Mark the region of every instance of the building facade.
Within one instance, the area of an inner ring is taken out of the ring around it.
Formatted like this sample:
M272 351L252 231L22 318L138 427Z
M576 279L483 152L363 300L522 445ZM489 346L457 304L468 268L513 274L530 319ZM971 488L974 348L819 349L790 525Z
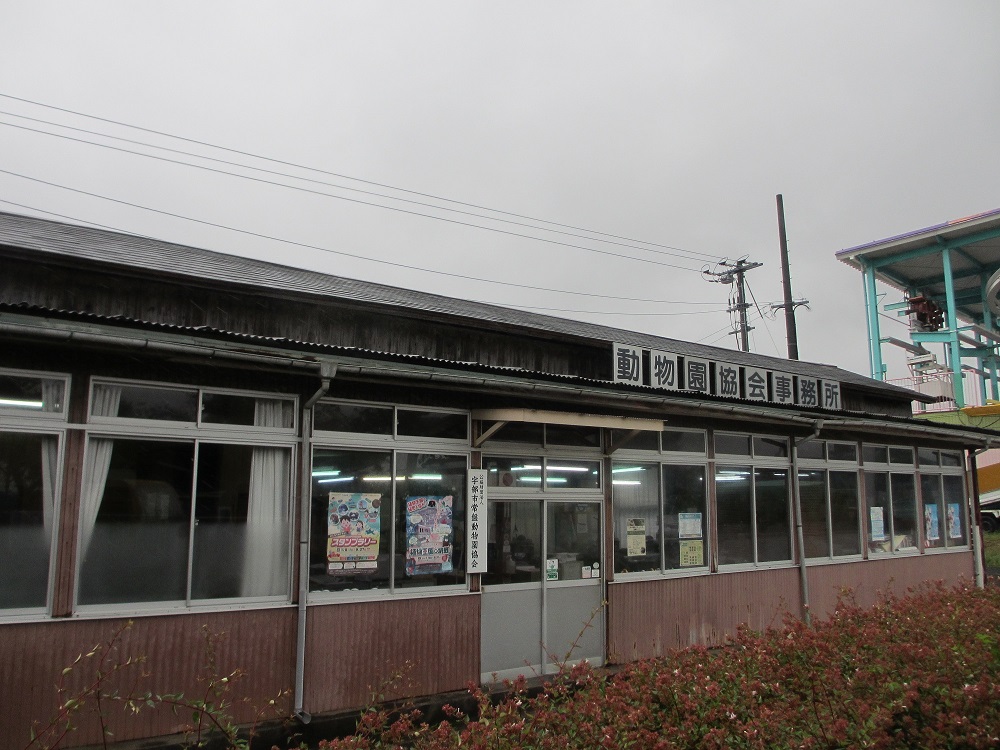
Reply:
M550 671L566 661L621 662L692 644L719 644L743 622L760 629L779 622L783 612L827 614L845 586L862 602L928 580L972 580L978 574L969 463L995 432L912 421L909 402L920 395L826 365L786 361L325 275L132 236L0 213L0 531L8 553L0 571L0 663L4 665L0 735L28 741L28 716L44 720L58 705L54 685L63 668L131 620L119 652L144 656L146 690L191 693L204 666L204 631L226 634L215 646L220 670L244 669L252 705L274 698L301 718L364 706L375 693L388 698L460 690L471 681ZM184 719L152 710L113 727L117 740L170 734ZM98 726L84 716L73 743L99 742ZM80 670L69 675L70 689L87 678Z

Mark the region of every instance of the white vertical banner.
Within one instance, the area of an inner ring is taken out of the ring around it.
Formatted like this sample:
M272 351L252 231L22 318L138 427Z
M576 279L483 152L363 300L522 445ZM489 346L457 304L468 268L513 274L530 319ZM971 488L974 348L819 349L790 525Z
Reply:
M744 380L745 398L749 400L758 401L768 401L768 371L763 369L750 367L744 367Z
M656 388L671 390L679 390L678 366L678 356L672 353L654 350L650 354L651 385Z
M467 560L466 573L487 573L487 500L486 493L487 471L480 469L472 469L468 471L467 514Z

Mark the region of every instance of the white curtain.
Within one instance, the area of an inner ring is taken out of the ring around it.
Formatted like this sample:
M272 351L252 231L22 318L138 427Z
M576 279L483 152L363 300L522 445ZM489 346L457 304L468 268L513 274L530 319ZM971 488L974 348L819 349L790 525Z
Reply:
M288 585L288 547L290 450L286 448L268 447L254 447L252 458L241 596L264 596L286 594ZM284 427L287 401L257 398L255 410L255 427Z
M85 463L81 503L78 559L82 562L85 558L93 533L108 474L114 443L112 439L94 438L89 441L87 455ZM95 385L93 391L93 400L91 406L91 414L95 416L117 416L122 392L120 386L108 385Z
M58 438L48 436L42 439L41 454L43 504L43 521L46 539L51 541L55 506L55 490L57 479L58 457ZM42 380L42 392L43 412L54 412L61 411L62 407L64 385L63 381L55 380Z

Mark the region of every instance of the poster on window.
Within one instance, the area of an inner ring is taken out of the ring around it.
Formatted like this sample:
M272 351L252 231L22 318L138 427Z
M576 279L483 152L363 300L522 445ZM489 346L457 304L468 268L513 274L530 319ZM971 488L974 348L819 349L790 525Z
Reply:
M887 541L888 537L886 533L884 523L883 508L880 506L874 506L869 509L870 515L871 541Z
M626 532L627 548L627 556L632 557L642 556L646 554L646 520L643 518L631 518L627 520Z
M380 538L380 494L343 493L330 492L328 498L328 539L327 550L328 572L339 574L368 571L377 568Z
M700 566L704 564L704 546L702 540L681 540L679 546L679 563L680 567L687 567Z
M702 513L678 513L678 534L679 538L696 538L700 539L702 536Z
M406 548L405 571L407 576L424 575L451 572L453 568L452 558L453 548L453 496L412 496L406 498L406 531L407 543Z
M925 538L928 542L940 540L940 522L938 508L937 504L932 505L926 505L924 509L925 533Z
M961 507L959 503L949 503L947 507L947 519L948 535L950 539L961 539L963 535L962 530L961 511Z

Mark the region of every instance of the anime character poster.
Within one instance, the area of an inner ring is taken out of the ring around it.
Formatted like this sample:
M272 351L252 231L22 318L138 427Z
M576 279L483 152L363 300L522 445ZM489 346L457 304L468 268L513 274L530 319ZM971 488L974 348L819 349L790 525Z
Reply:
M947 507L947 520L948 534L950 539L960 539L963 537L962 526L962 516L960 503L949 503Z
M339 574L370 571L377 568L380 542L380 494L342 493L330 492L328 498L328 543L327 548L328 572Z
M938 541L940 538L940 523L938 505L926 505L924 509L925 531L925 538L927 542Z
M408 576L433 574L451 572L453 568L453 496L412 496L406 498L406 547L405 572Z

